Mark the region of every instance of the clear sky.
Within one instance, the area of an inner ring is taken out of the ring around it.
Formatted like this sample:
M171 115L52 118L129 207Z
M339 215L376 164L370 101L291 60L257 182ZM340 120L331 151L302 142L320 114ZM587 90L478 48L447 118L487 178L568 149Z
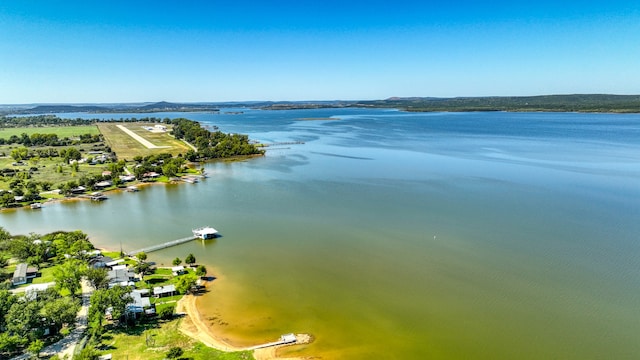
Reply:
M491 96L587 93L640 94L640 1L629 1L546 1L347 1L240 1L37 1L0 1L0 104L52 102L130 102L153 101L197 102L202 101L381 99L394 96Z

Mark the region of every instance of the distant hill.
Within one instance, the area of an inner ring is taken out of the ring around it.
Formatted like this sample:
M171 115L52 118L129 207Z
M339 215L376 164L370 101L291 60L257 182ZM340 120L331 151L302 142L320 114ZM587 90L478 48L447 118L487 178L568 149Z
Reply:
M595 94L576 94L572 95L552 95L517 97L467 97L445 98L401 98L395 97L382 100L356 102L353 106L372 107L397 108L409 111L429 112L440 111L460 112L467 111L509 111L536 112L540 111L559 112L605 112L640 113L640 95L617 95Z
M188 104L172 103L164 101L145 105L110 105L112 106L101 105L39 105L32 108L18 110L11 112L17 114L43 114L66 113L73 113L77 112L82 113L142 113L165 112L178 111L182 112L199 111L220 111L217 107L205 104Z
M4 113L23 114L48 114L74 112L105 113L138 113L207 111L218 112L220 107L248 107L269 110L282 110L307 109L357 107L378 108L395 108L406 111L429 112L507 111L518 112L599 112L640 113L640 95L577 94L571 95L550 95L517 97L513 96L436 98L432 97L392 97L382 100L360 101L259 101L216 103L173 103L164 101L153 103L124 104L52 105L39 105L28 108L5 110Z

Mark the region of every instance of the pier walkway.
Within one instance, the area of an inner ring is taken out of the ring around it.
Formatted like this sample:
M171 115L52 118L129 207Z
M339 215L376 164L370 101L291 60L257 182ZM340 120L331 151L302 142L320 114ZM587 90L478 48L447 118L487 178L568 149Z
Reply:
M128 256L134 256L141 252L148 253L152 252L178 245L179 245L193 240L197 238L194 235L187 237L155 245L128 252L127 253Z
M280 337L280 340L273 342L258 345L246 348L246 350L250 351L259 349L264 348L276 346L296 343L297 342L297 338L295 335L291 334L285 334Z

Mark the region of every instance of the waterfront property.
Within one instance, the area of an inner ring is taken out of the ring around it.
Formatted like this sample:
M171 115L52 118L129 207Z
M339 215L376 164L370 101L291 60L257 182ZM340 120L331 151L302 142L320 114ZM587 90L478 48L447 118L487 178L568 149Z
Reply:
M25 263L21 263L16 266L12 280L13 285L21 285L27 283L29 279L34 279L37 275L37 268L30 267Z
M195 229L194 228L193 233L196 238L199 238L204 240L208 239L212 239L218 236L218 231L215 229L211 227L203 227L201 228Z

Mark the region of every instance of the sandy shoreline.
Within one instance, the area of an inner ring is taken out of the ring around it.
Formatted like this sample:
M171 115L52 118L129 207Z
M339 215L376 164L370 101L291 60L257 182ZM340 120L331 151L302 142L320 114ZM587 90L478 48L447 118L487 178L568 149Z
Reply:
M196 303L197 295L185 295L176 304L176 313L184 313L185 317L181 322L179 330L184 334L203 343L208 346L221 351L229 352L244 351L249 350L251 348L234 346L225 339L214 333L209 326L207 326L203 318L198 311ZM278 349L284 346L295 346L293 345L280 345L271 347L253 350L253 354L256 360L266 360L285 359L278 356ZM297 344L303 344L310 343L312 339L311 336L304 334L296 334ZM303 360L306 358L285 358L291 360Z

